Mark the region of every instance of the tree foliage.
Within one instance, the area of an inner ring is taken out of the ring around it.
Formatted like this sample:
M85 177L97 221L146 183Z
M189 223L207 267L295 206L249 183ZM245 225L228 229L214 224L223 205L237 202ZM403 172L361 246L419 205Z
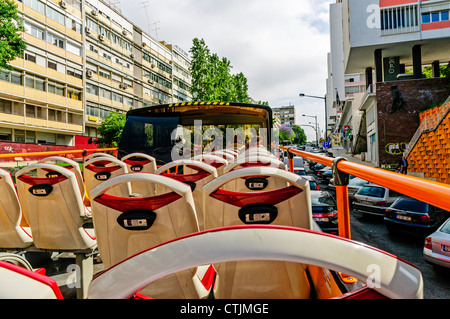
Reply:
M122 134L123 129L125 125L126 119L126 115L114 111L109 113L109 115L105 117L100 125L97 130L100 135L96 142L97 146L102 147L117 147L120 141Z
M195 100L207 101L238 102L249 103L250 99L248 92L248 86L247 79L242 72L237 74L231 74L231 62L225 57L220 58L216 53L211 53L208 47L203 39L194 38L193 45L190 51L192 55L191 68L192 84L191 89L191 93Z
M1 0L0 3L0 69L13 69L8 64L9 62L22 55L26 47L26 42L21 38L21 33L24 29L22 21L18 14L17 5L14 0Z
M283 124L279 127L278 131L279 133L279 140L281 144L284 141L290 141L292 142L294 140L295 134L293 130L289 125Z
M307 137L304 131L301 127L297 125L293 125L292 128L293 131L295 135L293 142L295 144L302 145L306 143L307 139Z

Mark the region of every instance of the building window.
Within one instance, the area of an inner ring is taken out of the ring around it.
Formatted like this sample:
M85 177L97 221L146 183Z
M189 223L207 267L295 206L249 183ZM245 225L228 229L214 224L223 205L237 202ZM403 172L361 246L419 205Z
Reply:
M424 13L422 15L422 23L427 23L444 21L448 21L449 19L449 10L445 10L445 11L432 12Z
M98 96L99 94L99 90L98 86L92 85L94 84L87 83L86 86L86 93L92 94Z
M25 86L31 88L36 89L41 91L45 91L45 79L43 78L32 74L26 73L25 80Z
M45 15L45 4L40 1L34 0L24 0L23 3L28 6L37 11L40 13Z
M65 18L64 14L63 14L49 6L47 6L47 17L63 25L65 25Z
M76 100L81 100L82 93L80 89L74 87L68 86L67 89L67 97Z
M64 40L61 38L57 36L50 33L48 33L47 36L47 42L54 45L64 49Z
M54 70L57 70L57 63L49 60L47 62L47 67Z
M14 140L15 142L24 143L25 141L25 131L23 130L14 130Z
M59 83L51 80L48 80L48 92L54 94L61 96L65 96L65 93L64 95L65 89L64 84Z

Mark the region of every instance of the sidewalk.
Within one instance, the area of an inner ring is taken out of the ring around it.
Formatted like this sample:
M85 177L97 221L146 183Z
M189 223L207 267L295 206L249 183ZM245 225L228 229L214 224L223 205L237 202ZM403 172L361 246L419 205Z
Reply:
M334 157L343 157L347 159L349 161L355 163L369 166L374 167L379 167L375 164L367 161L363 161L360 154L352 155L351 153L347 153L345 149L341 148L342 149L329 149L328 151L332 153Z

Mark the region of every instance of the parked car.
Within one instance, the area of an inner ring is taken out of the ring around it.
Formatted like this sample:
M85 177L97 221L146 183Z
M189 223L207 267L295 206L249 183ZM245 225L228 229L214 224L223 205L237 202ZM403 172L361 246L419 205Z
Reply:
M446 219L450 217L450 212L444 210L416 199L405 196L401 196L389 207L385 211L384 221L387 228L390 231L404 232L416 235L428 235L436 230Z
M361 212L365 214L371 214L375 215L384 216L386 208L390 206L401 194L379 185L369 183L363 186L354 194L353 201L353 208L357 211Z
M317 177L318 175L318 179L320 179L322 183L327 184L332 177L333 176L332 169L328 167L325 168L318 172Z
M350 175L349 178L349 182L348 186L347 184L349 201L349 202L351 206L354 199L354 195L362 186L371 183L363 179ZM334 183L334 179L330 179L330 180L328 184L328 189L333 190L337 189Z
M311 169L313 173L317 175L317 172L321 170L326 167L328 167L320 163L318 163L312 167L309 168Z
M306 170L302 167L294 167L294 173L300 176L306 176L307 174L306 175Z
M448 218L436 231L427 237L426 237L424 245L423 253L425 261L434 264L450 268L450 218Z
M308 179L310 186L310 190L320 190L320 187L314 176L308 175L306 175L301 177Z
M317 191L311 190L311 195L312 211L313 219L319 226L324 232L335 234L338 234L338 215L337 211L336 202L330 193L326 191Z

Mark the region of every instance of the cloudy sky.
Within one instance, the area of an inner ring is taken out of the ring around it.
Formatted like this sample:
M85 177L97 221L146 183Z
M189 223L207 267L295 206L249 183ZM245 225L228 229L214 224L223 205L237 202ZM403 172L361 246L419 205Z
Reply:
M120 7L124 16L156 39L181 47L184 51L189 52L194 38L204 39L211 52L229 59L233 67L232 73L242 72L248 79L249 95L256 100L268 101L271 107L291 105L296 106L297 124L306 124L310 121L314 122L314 118L302 117L302 114L317 115L320 128L324 128L324 101L319 99L299 97L299 93L323 97L326 93L327 59L330 44L329 33L329 5L334 0L114 0L110 1ZM314 130L309 127L303 127L311 140L315 135Z

